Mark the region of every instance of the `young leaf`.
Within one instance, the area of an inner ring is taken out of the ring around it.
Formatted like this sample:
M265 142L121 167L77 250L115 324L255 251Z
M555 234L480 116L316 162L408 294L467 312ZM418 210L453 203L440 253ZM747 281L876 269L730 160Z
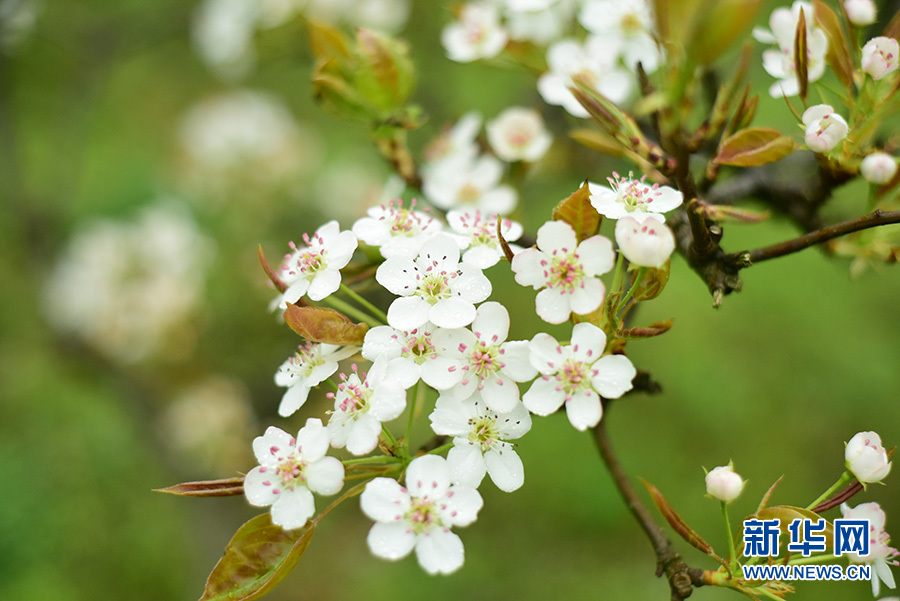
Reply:
M227 547L224 555L215 566L207 581L201 601L250 601L266 594L292 571L307 549L314 531L314 524L310 522L302 528L294 530L286 530L272 523L268 512L249 520L237 531Z
M283 315L284 319L288 326L300 335L313 342L321 342L338 345L361 345L369 328L367 324L361 323L355 323L338 311L329 308L308 306L304 307L289 304Z
M590 203L590 192L587 179L582 186L567 198L558 203L552 212L552 219L561 220L572 226L579 242L596 234L600 228L601 217L597 211Z
M765 508L757 512L756 517L763 520L774 519L780 519L780 528L787 537L788 534L788 526L796 519L810 519L815 522L819 520L821 516L810 510L803 508L791 506L772 506L774 507ZM833 536L834 532L833 525L826 520L826 525L824 533L826 541L826 546L830 549L833 545Z
M803 9L801 6L798 22L796 26L794 41L794 66L799 85L799 93L800 97L805 104L808 88L808 57L807 36L806 17Z
M514 259L514 254L508 242L505 238L502 233L502 225L503 221L498 217L497 222L497 230L496 230L498 241L504 253L505 258L510 262Z
M663 334L672 328L673 322L672 318L667 320L655 322L645 327L637 327L619 330L617 334L618 337L631 340L636 339L641 339L653 337Z
M284 293L288 286L285 282L278 277L269 265L261 245L258 246L258 256L262 266L266 274L279 292Z
M233 478L216 480L186 482L159 489L153 489L157 492L160 492L182 496L207 497L216 497L242 495L244 491L243 487L244 477L237 477Z
M762 165L780 160L792 152L794 148L793 140L774 129L760 127L740 130L722 142L714 162L718 164L747 167Z
M757 509L757 513L765 509L769 502L770 498L778 484L780 483L784 476L780 476L770 487L762 498L760 503Z
M634 292L633 297L636 301L642 301L651 300L660 295L668 282L670 270L670 261L667 261L661 268L646 268L644 275Z
M659 490L651 484L643 480L641 480L648 491L654 503L671 527L687 542L697 549L712 557L728 569L728 563L717 555L710 544L706 542L703 538L690 527L668 502Z
M853 59L848 41L837 15L826 3L819 0L814 0L813 4L816 19L828 38L828 45L826 60L833 70L838 78L849 92L853 89Z

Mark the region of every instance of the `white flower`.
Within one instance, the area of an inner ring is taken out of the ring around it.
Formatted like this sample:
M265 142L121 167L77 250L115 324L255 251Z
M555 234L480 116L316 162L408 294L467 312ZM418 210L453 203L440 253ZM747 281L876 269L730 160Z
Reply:
M484 301L491 294L491 283L477 267L459 262L460 251L456 242L446 234L438 234L424 245L415 259L404 257L390 257L376 270L376 280L391 292L400 296L390 305L387 315L389 324L399 330L410 331L419 327L430 321L439 327L452 328L464 327L473 321L476 313L474 304Z
M529 345L531 364L542 374L523 396L523 403L528 410L537 415L545 416L554 413L565 403L568 420L576 429L583 431L598 424L602 416L601 395L606 398L618 398L631 389L636 370L629 359L623 355L603 355L607 339L603 331L591 323L580 323L573 326L570 345L562 346L550 334L540 333L534 336Z
M819 153L830 151L848 135L849 129L847 122L828 105L821 104L809 107L802 115L802 123L807 126L805 134L805 142L811 151Z
M862 483L868 483L879 482L887 476L891 469L891 463L888 459L887 453L878 434L872 431L856 433L845 446L845 460L847 468Z
M857 26L866 26L875 23L877 19L877 8L872 0L844 0L843 6L849 20L853 24Z
M662 268L669 259L675 249L675 241L673 233L665 224L663 217L655 213L643 214L635 212L616 221L615 234L616 242L623 255L634 265L645 267Z
M447 213L447 223L456 235L465 249L462 256L462 262L484 269L495 265L504 255L497 233L498 217L494 215L484 215L479 211L460 211L454 210ZM500 225L501 233L507 242L516 241L523 233L523 229L520 223L507 219L502 219ZM522 249L519 245L510 244L510 248L515 254Z
M370 329L366 334L362 349L362 356L373 362L387 361L386 379L398 382L404 389L410 388L421 379L430 386L438 390L444 390L457 384L460 378L452 373L462 366L462 361L440 356L432 339L435 329L434 324L427 323L410 331L401 331L389 326L380 326Z
M840 507L843 518L857 520L868 520L870 528L869 553L866 557L853 553L847 553L849 560L854 563L870 563L875 574L872 581L873 596L878 597L880 590L880 582L882 581L890 588L895 588L895 581L889 565L899 565L897 558L900 552L896 549L889 546L891 536L885 531L886 515L877 502L862 503L851 509L845 502Z
M738 497L743 489L745 482L738 474L733 471L733 467L731 464L717 467L707 473L705 478L707 493L710 496L726 503L730 503Z
M571 93L568 88L574 85L572 78L576 75L584 79L605 96L615 103L620 103L626 100L631 91L633 76L615 63L618 50L616 41L607 37L590 35L583 44L573 39L567 39L556 43L548 49L547 60L550 71L540 76L537 84L539 92L547 104L560 105L574 117L589 117L588 113Z
M375 522L368 535L367 542L372 554L388 560L397 560L405 557L415 548L418 562L428 574L449 574L460 568L464 561L464 549L461 539L450 530L454 526L465 526L474 522L483 504L481 496L474 488L459 484L451 484L449 466L441 456L426 455L412 460L406 472L406 488L390 478L376 478L368 483L360 498L362 511Z
M338 392L328 394L334 397L334 409L328 424L328 431L332 446L339 448L346 447L349 452L357 456L369 453L377 446L383 423L397 418L406 407L406 390L396 381L387 378L387 360L374 363L368 373L360 377L354 364L352 374L348 377L342 376L343 382L338 385Z
M516 255L511 264L517 284L541 290L536 297L536 313L546 322L556 324L566 321L571 313L586 314L596 310L604 300L605 288L598 276L611 270L616 261L611 242L605 237L597 235L587 239L578 244L575 233L569 224L562 221L551 221L544 224L537 232L537 248L525 249Z
M446 393L460 400L469 398L477 389L491 410L502 413L511 411L519 399L519 390L515 383L527 381L535 377L536 373L529 361L527 341L506 341L510 323L508 311L498 302L490 302L480 305L471 330L461 328L436 331L432 337L440 355L459 361L463 366L453 371L457 383L449 389Z
M306 247L299 248L291 241L292 254L287 255L279 276L289 286L279 300L279 306L283 308L289 303L294 303L306 294L314 301L322 300L339 289L341 282L340 270L348 264L358 244L356 237L351 231L341 231L337 221L330 221L319 228L311 237L304 233L303 237Z
M271 506L271 518L273 523L287 529L301 528L315 512L314 500L310 491L325 495L334 495L343 488L344 468L338 459L326 456L329 444L327 431L318 418L309 418L294 439L288 433L275 427L269 427L264 434L253 441L253 450L260 464L246 475L244 483L244 492L249 504L256 506Z
M661 62L660 50L654 38L653 19L649 4L644 0L591 0L586 2L579 14L579 21L587 30L595 34L615 41L619 54L630 69L635 70L639 62L645 71L651 73L655 71Z
M423 173L423 191L433 204L444 210L470 208L480 210L486 213L505 215L515 208L517 201L517 194L512 187L500 184L504 168L503 163L491 155L483 155L475 159L465 160L444 161Z
M397 255L414 256L425 242L442 229L440 222L425 213L414 210L416 201L413 200L409 209L403 208L403 200L399 199L380 206L371 208L367 212L369 216L357 220L352 227L352 231L358 239L372 246L377 246L382 256L386 258Z
M506 0L505 25L510 37L516 40L530 41L542 46L546 46L558 38L566 31L571 29L572 18L577 0Z
M900 47L894 38L880 36L869 40L862 48L861 68L875 80L879 80L898 69L898 55L900 55Z
M279 386L288 388L285 392L279 405L278 412L282 417L288 417L298 410L306 401L311 388L321 383L337 371L338 367L338 362L351 356L358 351L360 347L341 347L334 345L308 342L304 345L300 345L297 353L285 361L279 368L275 375L275 383Z
M445 162L459 162L464 164L475 159L479 153L479 148L476 140L481 129L482 121L481 115L473 111L462 116L452 128L448 127L434 140L429 144L425 151L426 163L423 167L423 177L427 176L429 171L438 167Z
M799 81L794 69L794 39L802 8L806 22L807 34L807 45L808 81L812 82L821 78L825 69L825 56L828 46L828 40L824 30L816 26L813 6L807 2L796 0L790 9L776 8L770 16L769 24L771 29L754 28L752 34L760 42L777 44L779 48L763 51L763 66L768 73L779 80L769 88L771 97L792 96L799 94Z
M534 109L522 107L510 107L502 112L493 120L486 124L487 137L492 149L497 156L507 162L520 161L534 162L540 159L548 150L552 142L552 137L546 128L543 120L538 112Z
M507 35L500 25L498 11L495 7L487 3L468 3L463 6L459 21L446 26L441 35L441 41L450 59L457 62L469 62L483 58L490 58L499 54L506 47Z
M231 80L238 79L247 74L255 62L255 52L252 43L259 9L253 0L205 0L195 12L192 28L192 41L197 51L208 65L221 77Z
M860 169L862 176L869 182L875 184L884 184L889 182L894 176L897 170L897 162L892 156L882 152L876 152L865 157L861 162Z
M609 188L590 182L591 204L601 215L611 219L618 219L633 212L656 213L661 214L673 210L683 203L683 194L679 191L667 186L661 186L657 184L649 185L643 182L647 176L643 176L638 180L634 179L631 171L627 178L620 177L615 171L612 178L607 178Z
M432 428L435 434L453 436L454 447L448 452L447 461L452 481L477 488L487 473L498 488L506 492L511 492L521 487L524 482L524 470L522 462L509 440L518 439L530 430L532 424L530 415L521 402L517 402L511 411L502 414L488 409L480 394L476 394L464 402L444 394L440 396L430 417Z

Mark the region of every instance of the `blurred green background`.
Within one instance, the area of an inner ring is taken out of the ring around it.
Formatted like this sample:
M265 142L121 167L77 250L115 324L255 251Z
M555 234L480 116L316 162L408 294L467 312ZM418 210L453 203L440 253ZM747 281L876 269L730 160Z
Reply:
M284 421L275 412L281 394L271 377L299 340L266 309L272 295L255 257L260 243L274 262L288 243L333 217L346 228L376 200L389 173L361 129L320 111L311 100L311 57L299 18L255 34L256 64L241 73L215 73L199 58L190 33L200 7L192 2L82 1L37 4L33 26L11 39L13 21L4 22L0 74L0 301L0 600L198 599L206 577L237 527L258 512L242 499L183 499L150 491L180 481L231 476L255 466L249 442L271 424L291 431L327 407L322 397ZM658 397L634 395L610 408L607 424L627 471L656 485L694 528L719 548L725 544L717 503L704 497L703 468L733 462L749 484L733 506L733 520L750 513L773 480L785 476L772 501L804 506L835 480L843 468L843 443L859 430L877 429L888 448L900 441L900 326L896 269L871 269L851 281L848 261L810 250L744 271L745 290L714 310L705 287L678 257L665 293L638 313L641 323L673 317L676 326L664 337L628 346L630 358L664 386ZM351 501L322 524L298 569L269 597L273 599L664 599L668 585L655 577L651 549L618 497L588 435L575 432L562 414L539 420L519 448L528 472L523 489L504 495L486 481L481 518L464 532L467 565L452 577L428 578L411 558L392 564L371 557L364 542L369 522ZM625 165L589 154L561 135L573 121L537 96L532 73L500 61L462 65L447 61L439 44L440 30L452 17L448 3L414 2L402 35L410 40L421 77L415 97L430 119L410 140L418 151L445 125L472 108L491 118L511 104L537 107L558 135L550 153L521 180L519 218L532 233L585 177L598 181ZM264 140L216 163L218 148L192 134L191 110L243 89L278 107L273 146ZM532 314L533 293L522 294L503 263L491 269L495 295L512 309L512 338L530 338L540 325ZM120 273L136 287L106 310L107 319L79 330L48 326L81 302L83 315L104 301L109 274ZM760 226L726 226L725 247L730 250L758 247L797 235L790 225L776 217ZM75 276L70 240L111 240L106 262L85 280ZM871 599L867 583L806 583L795 599ZM896 474L857 500L878 500L888 513L888 530L900 537ZM863 212L865 187L853 184L840 191L827 209L835 220ZM184 229L182 237L148 233L146 207L160 207ZM762 97L757 124L789 127L782 101ZM167 289L190 280L184 303L160 306ZM690 564L713 569L714 563L675 540ZM695 599L726 598L725 591L698 589ZM759 69L754 76L762 95L771 82ZM131 322L152 321L147 330L129 331ZM169 328L157 340L152 323ZM161 288L140 287L156 277Z

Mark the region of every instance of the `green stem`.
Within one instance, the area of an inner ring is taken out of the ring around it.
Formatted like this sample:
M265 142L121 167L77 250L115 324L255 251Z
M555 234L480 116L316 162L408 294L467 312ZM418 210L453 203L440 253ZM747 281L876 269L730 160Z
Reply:
M368 457L344 460L341 462L346 466L354 465L377 464L386 464L399 463L403 460L397 457L383 456L378 456L374 457Z
M400 450L399 446L396 439L386 426L382 423L382 431L385 438L391 446L392 448Z
M637 273L636 278L633 284L629 290L624 297L620 299L617 311L619 307L624 307L630 299L636 290L645 274L647 271L647 267L640 267Z
M324 299L324 301L335 309L343 313L348 316L353 317L373 327L376 327L384 324L353 306L346 302L337 298L332 295Z
M835 483L814 501L806 507L810 510L823 502L833 495L839 488L852 479L852 476L849 471L845 471Z
M722 501L721 502L722 513L726 530L729 553L728 557L729 571L733 577L736 577L737 563L733 534L731 526L726 502Z
M409 456L410 445L412 428L415 417L415 413L417 408L421 403L424 397L425 387L421 381L415 384L411 402L408 408L409 411L404 442L404 449L407 456Z
M330 386L333 390L335 392L339 391L339 387L338 386L334 381L329 378L323 381Z
M790 560L788 563L790 565L797 565L810 564L827 561L836 559L833 554L826 554L824 555L813 555L809 557L802 557L795 559Z
M385 324L387 324L387 318L386 314L373 304L346 285L341 282L340 289L358 303L364 307L374 316L381 320Z
M610 291L614 292L618 290L621 282L624 265L624 255L618 250L618 255L615 267L614 276Z
M447 450L451 449L454 445L454 443L450 442L430 450L427 454L440 454Z

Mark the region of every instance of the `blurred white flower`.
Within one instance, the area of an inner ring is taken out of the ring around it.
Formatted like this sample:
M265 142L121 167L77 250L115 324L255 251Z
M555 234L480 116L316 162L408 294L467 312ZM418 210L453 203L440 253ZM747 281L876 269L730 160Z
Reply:
M539 113L534 109L522 107L510 107L502 112L494 119L486 124L487 138L494 153L501 159L508 162L519 161L535 162L541 158L548 150L552 142L552 137Z
M799 94L799 81L795 72L794 55L794 39L802 8L806 23L807 35L808 82L814 82L821 78L825 70L825 57L828 46L828 40L824 30L816 25L814 7L808 2L796 0L790 9L778 8L772 12L769 22L770 29L754 28L752 34L754 38L763 43L777 44L779 48L763 51L763 64L765 71L779 80L769 88L769 92L772 97L793 96Z
M869 182L875 184L884 184L889 182L895 176L897 169L897 162L895 158L888 154L881 152L875 152L865 157L862 161L860 167L861 175Z
M707 493L710 496L726 503L730 503L738 497L743 489L745 482L737 473L735 473L731 464L717 467L708 472L705 478Z
M846 503L841 504L840 509L844 519L869 521L869 555L861 556L855 553L846 553L850 561L857 564L866 563L871 564L874 574L871 580L872 584L873 596L877 598L880 592L880 583L884 582L889 588L895 588L895 581L889 565L900 565L897 559L900 554L896 548L890 547L890 535L885 531L886 515L877 502L862 503L851 509Z
M809 107L802 115L802 123L807 126L805 134L805 141L809 149L818 153L830 151L848 135L849 129L847 122L828 105L821 104Z
M42 8L43 0L0 0L0 52L10 54L14 52L26 41L34 27L38 15Z
M504 16L506 29L511 39L526 41L545 46L558 39L567 31L571 29L576 6L581 0L506 0Z
M588 31L613 41L619 55L629 69L634 70L639 62L647 73L653 73L662 62L659 49L654 37L653 18L650 5L644 0L586 0L579 14L579 21Z
M475 209L487 214L495 214L506 215L514 209L518 200L516 191L510 186L501 183L505 164L493 156L485 154L475 159L468 161L444 161L439 166L423 172L423 190L428 199L436 206L444 210L459 209Z
M900 59L900 47L896 39L881 36L871 39L862 48L861 68L875 80L880 80L896 70Z
M866 26L875 23L877 19L877 8L872 0L844 0L843 5L845 11L850 22L857 26Z
M133 363L153 357L177 360L191 351L198 327L197 315L203 298L207 270L213 256L213 244L197 227L181 204L166 198L143 209L134 221L97 220L83 223L76 230L50 274L44 292L46 313L50 322L60 330L73 333L115 361Z
M239 79L246 75L255 64L255 51L252 45L258 11L257 0L205 0L196 10L193 21L192 32L193 43L197 51L212 70L221 78L232 81Z
M367 212L368 216L357 220L352 227L352 231L360 240L369 245L378 247L380 253L385 259L394 256L415 256L425 242L443 229L441 223L424 212L414 210L416 205L415 198L411 203L410 209L404 208L402 200L399 199L377 207L370 208Z
M506 47L507 35L499 22L499 13L496 7L486 2L471 2L463 5L459 20L446 26L441 35L441 41L450 59L459 62L469 62L479 59L490 58L499 54Z

